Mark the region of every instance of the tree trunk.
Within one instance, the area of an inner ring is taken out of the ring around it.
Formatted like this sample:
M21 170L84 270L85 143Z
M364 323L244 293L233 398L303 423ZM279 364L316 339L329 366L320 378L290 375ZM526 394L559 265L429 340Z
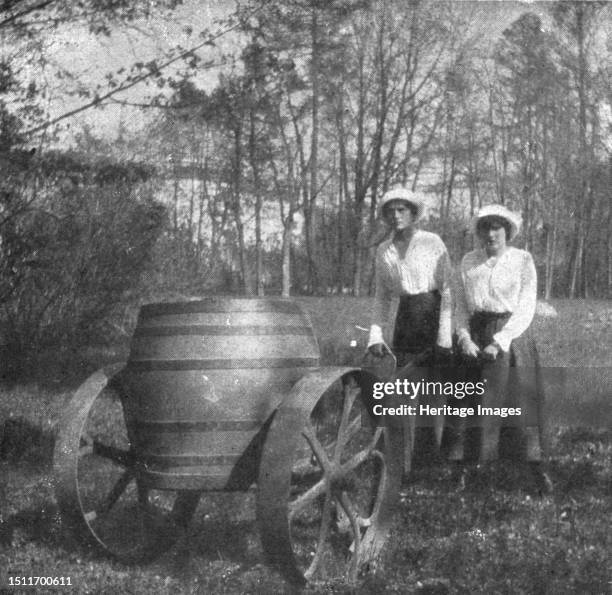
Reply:
M311 81L312 87L311 110L311 129L310 160L309 164L310 174L309 192L305 198L305 223L308 269L308 283L310 292L316 292L318 284L315 265L316 253L314 241L315 235L315 203L318 191L318 165L319 101L319 88L318 71L319 67L318 8L313 6L311 18Z
M612 208L609 204L608 209L608 223L607 246L607 289L606 293L608 298L612 298Z
M283 227L282 244L282 276L281 293L282 297L290 297L291 285L291 241L292 223L288 223Z
M198 171L202 172L199 182L198 220L196 233L197 235L197 240L196 244L197 248L197 258L198 272L200 272L202 265L203 240L202 236L203 222L205 210L205 204L207 200L206 174L207 168L207 157L202 160L202 156L200 155Z
M179 183L178 170L175 166L173 185L173 230L175 234L177 234L179 225L178 221L179 201Z
M576 229L570 263L569 292L569 298L573 299L577 297L578 282L582 260L583 242L583 234L582 230L583 226L583 222L580 220Z
M264 296L264 279L263 258L262 241L261 214L263 202L262 197L262 187L258 163L257 164L256 145L255 114L252 108L249 113L250 126L249 137L249 159L253 175L255 198L255 242L256 264L256 278L257 294L260 298Z
M612 298L612 154L609 158L608 175L609 182L608 185L608 211L607 254L607 281L606 294L608 298Z
M233 169L234 173L233 180L232 210L235 222L238 240L239 262L243 285L244 292L246 296L254 296L254 291L250 269L248 264L247 249L245 239L240 200L241 200L241 186L242 148L241 144L242 138L242 132L239 126L234 131L234 160Z
M558 233L558 215L559 209L556 197L551 200L552 206L552 221L551 228L547 234L546 261L545 295L545 299L547 300L551 299L556 266L557 241Z
M442 236L445 240L447 236L450 214L452 196L456 172L456 163L454 151L451 157L449 179L446 188L444 207L441 214L442 218L441 224L442 232Z
M577 198L576 210L578 218L577 236L575 240L575 249L571 263L569 297L575 298L579 289L578 285L582 266L586 228L588 183L587 126L587 120L586 116L587 108L586 58L584 20L585 8L578 2L575 6L576 26L576 36L578 48L578 71L577 75L579 104L580 176L581 180L580 187L580 192Z

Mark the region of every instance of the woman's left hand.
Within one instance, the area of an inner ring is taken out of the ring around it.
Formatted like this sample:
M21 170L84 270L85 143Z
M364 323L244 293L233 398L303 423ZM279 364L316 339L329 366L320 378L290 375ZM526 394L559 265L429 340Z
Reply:
M490 361L494 361L497 357L500 351L499 346L495 343L491 343L482 350L480 355L484 359Z

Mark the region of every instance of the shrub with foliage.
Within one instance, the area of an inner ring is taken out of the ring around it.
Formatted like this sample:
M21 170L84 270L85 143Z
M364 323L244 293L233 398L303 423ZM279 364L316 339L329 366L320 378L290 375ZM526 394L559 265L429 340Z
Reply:
M11 357L13 370L18 371L44 350L75 347L98 333L100 323L127 294L136 287L149 259L150 252L162 229L165 211L163 206L154 200L148 182L151 172L138 164L103 161L89 162L74 154L50 153L40 158L12 153L4 156L5 174L0 183L0 343Z

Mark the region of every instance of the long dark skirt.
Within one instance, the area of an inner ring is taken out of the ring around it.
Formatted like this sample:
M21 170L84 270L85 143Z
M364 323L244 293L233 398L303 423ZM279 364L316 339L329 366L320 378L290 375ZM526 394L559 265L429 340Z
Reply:
M397 358L398 376L402 377L401 369L413 365L418 367L425 379L438 379L439 373L436 364L434 353L438 335L441 297L439 291L435 290L427 293L401 296L396 317L393 339L393 350ZM421 416L412 416L405 419L404 435L406 439L406 458L410 452L412 460L405 460L404 464L405 472L412 466L424 466L432 464L440 459L439 444L444 421L443 417ZM418 398L409 402L418 408L419 402Z
M451 460L469 463L489 461L499 457L531 461L540 461L544 453L544 388L536 345L532 334L528 331L512 342L509 352L501 352L495 361L485 362L459 356L455 382L484 382L485 390L483 395L461 399L451 398L448 404L454 407L472 408L477 413L479 406L508 412L508 408L521 409L521 415L509 415L505 417L498 415L446 416L442 447L442 454ZM501 329L511 315L481 312L471 316L470 331L472 339L482 349L493 341L493 335Z

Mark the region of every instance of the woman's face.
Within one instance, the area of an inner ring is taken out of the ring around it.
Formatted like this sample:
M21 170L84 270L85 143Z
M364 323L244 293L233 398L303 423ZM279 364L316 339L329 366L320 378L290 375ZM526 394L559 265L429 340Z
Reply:
M402 200L392 200L384 206L384 215L385 219L395 232L411 228L415 223L415 214L410 204Z
M489 256L494 256L499 254L505 249L507 240L505 224L502 219L495 217L485 217L478 224L477 230L479 239L483 247Z

